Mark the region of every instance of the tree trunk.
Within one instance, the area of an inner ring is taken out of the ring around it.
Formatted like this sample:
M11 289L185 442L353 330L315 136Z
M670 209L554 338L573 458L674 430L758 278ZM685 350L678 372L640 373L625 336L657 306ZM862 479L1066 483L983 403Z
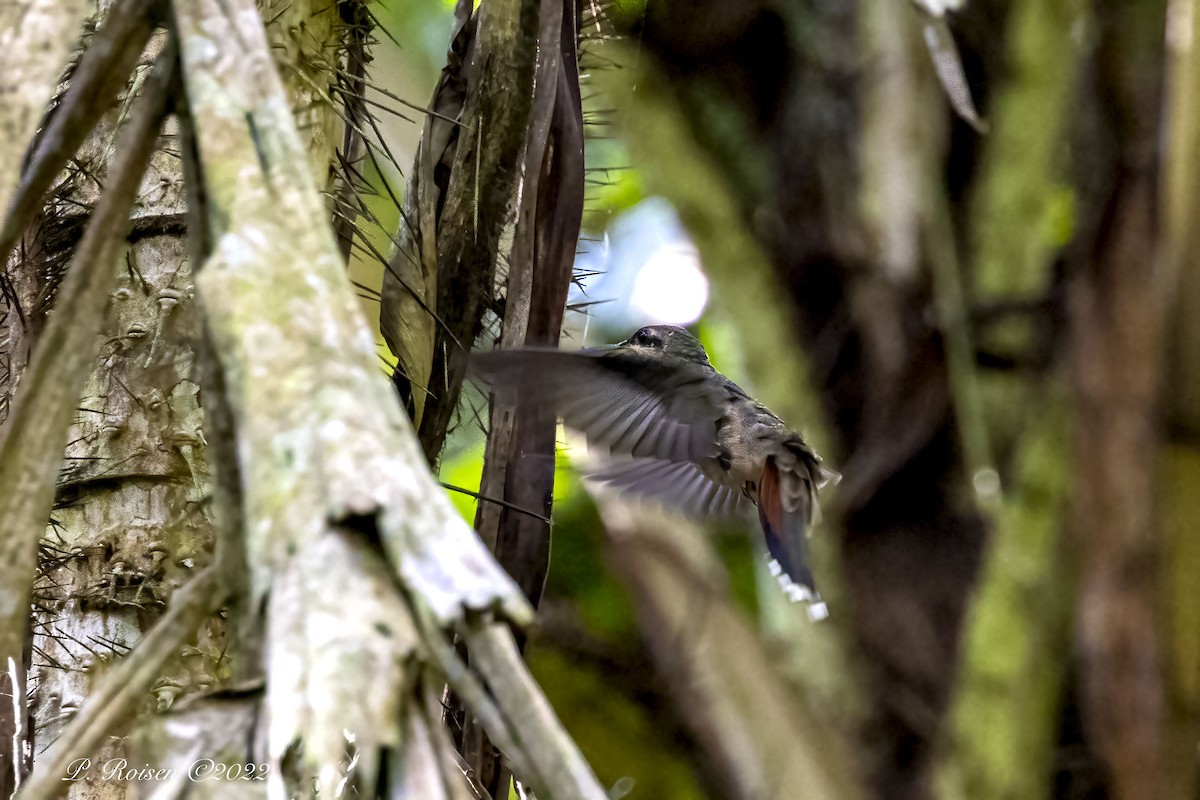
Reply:
M128 248L111 267L117 271L110 311L98 340L96 365L79 404L79 416L72 427L52 517L43 540L35 599L29 690L34 723L30 736L36 758L72 718L113 657L127 652L161 613L172 592L206 561L212 535L207 511L208 479L190 340L195 328L185 236L183 183L173 130L166 129L136 202ZM137 96L136 87L123 93L119 104L85 143L74 166L64 175L10 267L10 273L33 281L40 291L9 299L8 315L25 320L27 333L36 335L69 254L106 180L113 153L112 143ZM155 697L159 705L217 684L223 633L218 624L202 633L185 664L161 678ZM70 784L72 797L116 797L125 794L122 784L92 780ZM154 38L135 70L133 88L145 82L162 48L162 36ZM120 756L124 747L118 741L107 746L99 759Z

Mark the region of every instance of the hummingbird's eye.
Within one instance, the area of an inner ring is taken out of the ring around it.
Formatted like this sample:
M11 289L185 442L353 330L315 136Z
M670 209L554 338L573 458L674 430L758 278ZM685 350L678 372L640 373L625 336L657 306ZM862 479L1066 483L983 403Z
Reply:
M638 345L652 347L659 343L653 335L648 329L641 329L635 333L632 339L633 342Z

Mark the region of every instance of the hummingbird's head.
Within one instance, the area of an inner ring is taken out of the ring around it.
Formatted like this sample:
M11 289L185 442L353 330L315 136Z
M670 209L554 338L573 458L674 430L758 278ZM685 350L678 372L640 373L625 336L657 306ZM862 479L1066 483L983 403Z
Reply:
M646 348L660 351L664 354L695 362L709 364L709 359L703 346L692 334L682 327L671 325L654 325L641 328L619 346Z

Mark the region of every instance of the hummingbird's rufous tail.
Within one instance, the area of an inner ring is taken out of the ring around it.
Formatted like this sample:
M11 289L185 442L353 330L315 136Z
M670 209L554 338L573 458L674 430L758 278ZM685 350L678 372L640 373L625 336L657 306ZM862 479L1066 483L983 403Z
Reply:
M782 473L774 457L767 458L758 487L758 509L768 551L772 558L771 568L790 600L808 602L810 617L815 620L822 619L829 613L816 588L810 565L807 533L815 511L815 492L811 480L792 473Z

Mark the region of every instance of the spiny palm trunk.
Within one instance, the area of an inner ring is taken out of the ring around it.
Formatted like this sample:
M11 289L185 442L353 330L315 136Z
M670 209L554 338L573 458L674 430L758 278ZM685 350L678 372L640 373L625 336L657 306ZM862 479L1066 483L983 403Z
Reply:
M95 368L86 383L60 475L54 513L42 542L27 686L33 759L47 748L83 704L110 660L128 652L161 614L174 590L212 559L211 487L194 343L199 330L194 298L192 246L187 237L187 204L180 125L173 118L166 123L135 203L128 245L120 260L103 331L99 332ZM64 174L8 266L17 290L5 297L10 342L6 386L18 388L24 349L36 340L72 250L107 180L117 138L167 39L161 30L150 40L117 104L81 146L74 165ZM338 117L321 88L333 82L335 62L311 58L336 44L336 9L329 3L314 11L309 4L289 3L287 10L273 10L275 40L292 66L294 96L314 145L314 169L325 179L329 175ZM216 689L234 673L225 625L216 618L204 626L178 662L163 674L145 704L164 710L188 696ZM68 786L71 797L124 797L126 787L99 768L83 772ZM97 765L129 755L124 741L113 740L91 759ZM216 717L208 725L226 726Z

